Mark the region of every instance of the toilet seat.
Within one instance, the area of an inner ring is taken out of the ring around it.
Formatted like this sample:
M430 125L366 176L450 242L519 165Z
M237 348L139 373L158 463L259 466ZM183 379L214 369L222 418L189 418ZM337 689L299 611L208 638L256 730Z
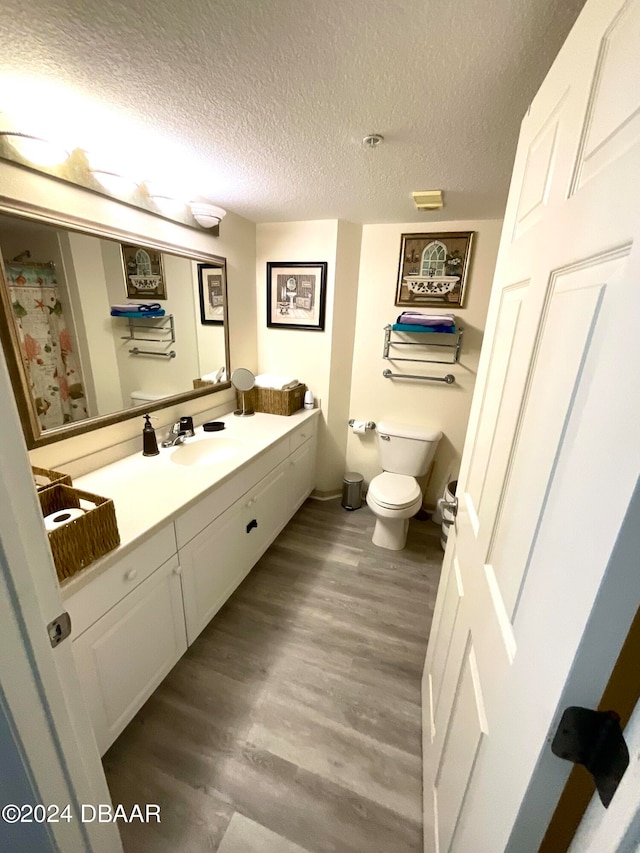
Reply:
M409 507L423 497L420 488L415 478L407 475L384 472L374 477L370 483L368 494L381 508L399 510Z

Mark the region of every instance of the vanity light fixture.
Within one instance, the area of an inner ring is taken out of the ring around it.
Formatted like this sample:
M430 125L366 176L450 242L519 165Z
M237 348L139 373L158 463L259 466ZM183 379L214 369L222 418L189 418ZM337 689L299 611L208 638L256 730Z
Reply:
M16 150L21 157L34 166L53 167L63 163L70 157L70 152L62 146L39 137L12 131L0 131L0 136L5 138L10 145Z
M212 204L204 202L191 202L189 206L192 214L197 224L204 228L211 228L219 225L221 220L226 214L225 210Z
M435 190L433 191L425 191L413 192L412 194L416 207L420 211L424 211L441 209L443 206L443 196L441 190Z

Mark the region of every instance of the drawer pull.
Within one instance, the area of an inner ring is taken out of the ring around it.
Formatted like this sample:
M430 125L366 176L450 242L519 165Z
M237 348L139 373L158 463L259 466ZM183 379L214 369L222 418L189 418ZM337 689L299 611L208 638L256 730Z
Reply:
M250 534L251 530L258 527L258 523L256 519L252 519L246 527L246 532Z
M305 439L307 438L306 433L300 433L300 438Z
M132 569L128 571L127 571L125 575L125 579L128 581L132 581L136 578L138 573L136 569Z
M173 574L179 576L182 574L182 567L180 566L176 566L173 570Z
M247 500L246 506L247 508L252 506L255 502L255 498L254 498Z

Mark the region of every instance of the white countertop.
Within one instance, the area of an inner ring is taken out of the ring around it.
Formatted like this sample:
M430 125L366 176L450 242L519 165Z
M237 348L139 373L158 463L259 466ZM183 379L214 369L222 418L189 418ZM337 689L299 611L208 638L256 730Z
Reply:
M74 480L74 486L88 492L113 499L121 542L120 546L61 584L64 599L89 582L153 532L172 520L259 455L307 420L318 415L320 410L302 410L290 416L284 416L256 413L253 417L239 418L230 413L219 418L227 424L223 431L208 433L198 426L195 436L173 448L159 447L163 436L158 434L159 456L147 457L142 456L142 434L140 438L140 452L98 469ZM171 459L173 454L190 445L204 441L215 442L216 437L237 442L235 453L227 458L220 458L210 465L195 466L175 464Z

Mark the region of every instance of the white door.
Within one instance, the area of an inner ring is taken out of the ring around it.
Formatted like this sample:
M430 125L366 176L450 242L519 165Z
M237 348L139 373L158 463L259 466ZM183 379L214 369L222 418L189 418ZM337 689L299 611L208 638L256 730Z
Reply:
M458 485L459 512L447 546L423 678L425 851L496 853L505 850L520 807L559 712L559 703L640 471L640 201L640 0L589 0L523 122L505 220L480 367ZM640 599L640 580L630 577L628 595Z
M34 828L34 823L11 824L0 819L0 849L26 849L37 828L48 834L51 848L71 853L90 850L114 853L122 849L116 824L81 823L81 804L110 804L110 796L72 657L70 638L52 649L45 626L64 610L32 480L20 424L4 359L0 350L0 399L2 403L0 422L0 620L2 635L0 647L0 717L10 722L12 739L22 754L24 773L33 790L32 804L39 803L47 807L46 817L58 820ZM10 803L21 806L19 778L3 774L3 807ZM61 817L56 815L54 805L62 810L67 803L71 809ZM50 849L35 842L30 849ZM42 813L31 817L40 821Z

